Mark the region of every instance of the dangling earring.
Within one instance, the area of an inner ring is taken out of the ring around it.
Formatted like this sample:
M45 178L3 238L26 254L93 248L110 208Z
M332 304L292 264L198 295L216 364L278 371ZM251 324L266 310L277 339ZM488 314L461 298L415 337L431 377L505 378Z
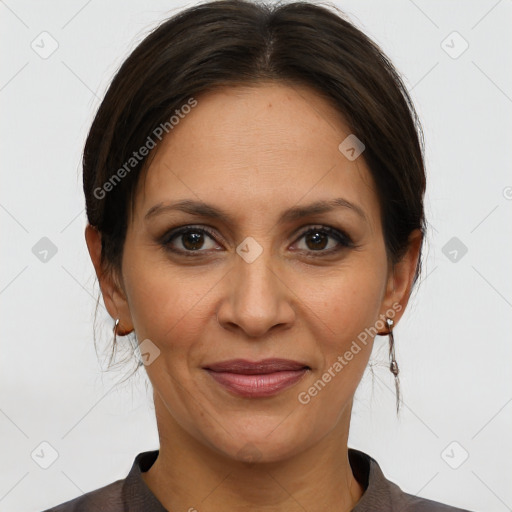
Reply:
M399 370L397 362L395 356L394 337L393 332L394 321L386 316L386 323L388 327L388 332L384 333L377 333L380 335L389 335L389 348L390 370L394 376L395 383L396 405L398 415L400 402L399 380L398 373L399 375Z

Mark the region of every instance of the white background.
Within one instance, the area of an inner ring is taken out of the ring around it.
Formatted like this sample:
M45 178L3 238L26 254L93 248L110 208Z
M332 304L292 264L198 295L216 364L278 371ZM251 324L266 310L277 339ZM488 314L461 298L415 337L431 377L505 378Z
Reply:
M430 227L426 246L423 279L395 333L404 404L400 420L395 419L392 376L386 367L386 337L376 337L374 378L368 370L356 394L349 445L369 453L378 461L386 476L408 492L480 512L512 510L512 428L511 330L512 302L511 255L512 179L510 153L512 134L511 1L368 1L354 0L337 2L355 24L379 44L402 73L422 119L425 132L428 180L426 206ZM191 2L98 0L27 2L8 0L0 2L0 33L3 61L0 72L1 154L0 220L2 237L0 275L1 338L0 399L0 511L39 511L126 476L137 453L159 447L150 389L143 374L122 385L115 385L129 370L101 372L93 341L93 313L99 291L84 240L85 215L81 179L81 151L94 114L114 72L130 52L157 23ZM58 459L47 469L40 468L30 455L45 440L58 452ZM46 30L60 45L48 59L41 58L30 46ZM98 310L99 346L109 348L112 324L101 303ZM58 247L55 256L43 264L31 250L42 237L47 237ZM456 263L443 253L444 245L455 236L469 249ZM457 52L464 42L449 35L457 30L470 47L456 59L445 51ZM456 469L449 467L460 461L465 449L470 456Z

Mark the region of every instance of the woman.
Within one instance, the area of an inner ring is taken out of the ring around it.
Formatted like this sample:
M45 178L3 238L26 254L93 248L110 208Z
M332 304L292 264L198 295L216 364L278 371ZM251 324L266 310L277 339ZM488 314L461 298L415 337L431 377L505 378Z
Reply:
M88 221L85 238L107 308L114 321L114 336L132 336L153 388L161 449L138 454L126 479L118 481L51 509L60 512L88 510L201 511L239 510L278 511L458 511L463 510L407 494L386 478L372 456L347 447L353 397L367 364L376 334L390 337L390 371L394 374L399 408L398 365L394 355L393 329L403 314L420 271L425 225L423 198L426 187L420 124L400 76L375 44L333 10L301 2L280 6L230 0L203 4L183 11L161 25L136 48L117 73L93 122L84 151L83 169Z

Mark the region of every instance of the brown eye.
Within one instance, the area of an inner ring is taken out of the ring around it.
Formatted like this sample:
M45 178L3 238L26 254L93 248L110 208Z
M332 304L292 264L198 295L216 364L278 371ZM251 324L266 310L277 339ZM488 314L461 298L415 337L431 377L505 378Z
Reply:
M218 250L218 246L215 245L215 236L210 230L205 227L186 226L169 232L162 237L160 244L168 251L187 256L199 256L203 255L211 250ZM353 241L346 233L330 227L324 226L310 228L301 235L298 240L304 239L304 247L299 248L298 251L309 253L313 256L319 257L337 252L343 249L355 247ZM208 246L208 240L210 240L210 246Z
M189 232L181 235L182 245L188 250L197 250L201 248L204 243L204 234L196 232Z
M172 251L184 253L203 252L213 247L204 247L208 239L214 241L213 236L204 228L187 227L172 232L165 235L161 241L161 244L167 249Z
M325 249L328 243L330 237L326 234L322 232L318 231L309 231L305 236L306 243L309 249L314 250L320 250Z
M333 228L323 227L310 228L310 229L301 235L300 239L304 239L306 245L305 249L299 249L313 252L328 253L340 250L340 247L353 247L354 245L349 236ZM328 247L330 238L331 239L338 243L331 243L331 247Z

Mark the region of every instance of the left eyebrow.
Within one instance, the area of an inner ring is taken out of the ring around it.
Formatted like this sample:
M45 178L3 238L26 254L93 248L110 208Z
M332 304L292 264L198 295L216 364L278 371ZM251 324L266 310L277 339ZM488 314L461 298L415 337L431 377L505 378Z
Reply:
M232 216L222 209L204 202L186 199L171 203L159 203L149 209L145 215L145 221L159 214L170 211L181 211L193 215L215 219L228 223L234 224L234 220ZM279 223L291 222L299 219L317 214L326 213L339 208L345 208L355 213L368 223L367 216L361 207L343 198L334 198L336 199L319 201L303 206L296 206L282 212L279 218Z

